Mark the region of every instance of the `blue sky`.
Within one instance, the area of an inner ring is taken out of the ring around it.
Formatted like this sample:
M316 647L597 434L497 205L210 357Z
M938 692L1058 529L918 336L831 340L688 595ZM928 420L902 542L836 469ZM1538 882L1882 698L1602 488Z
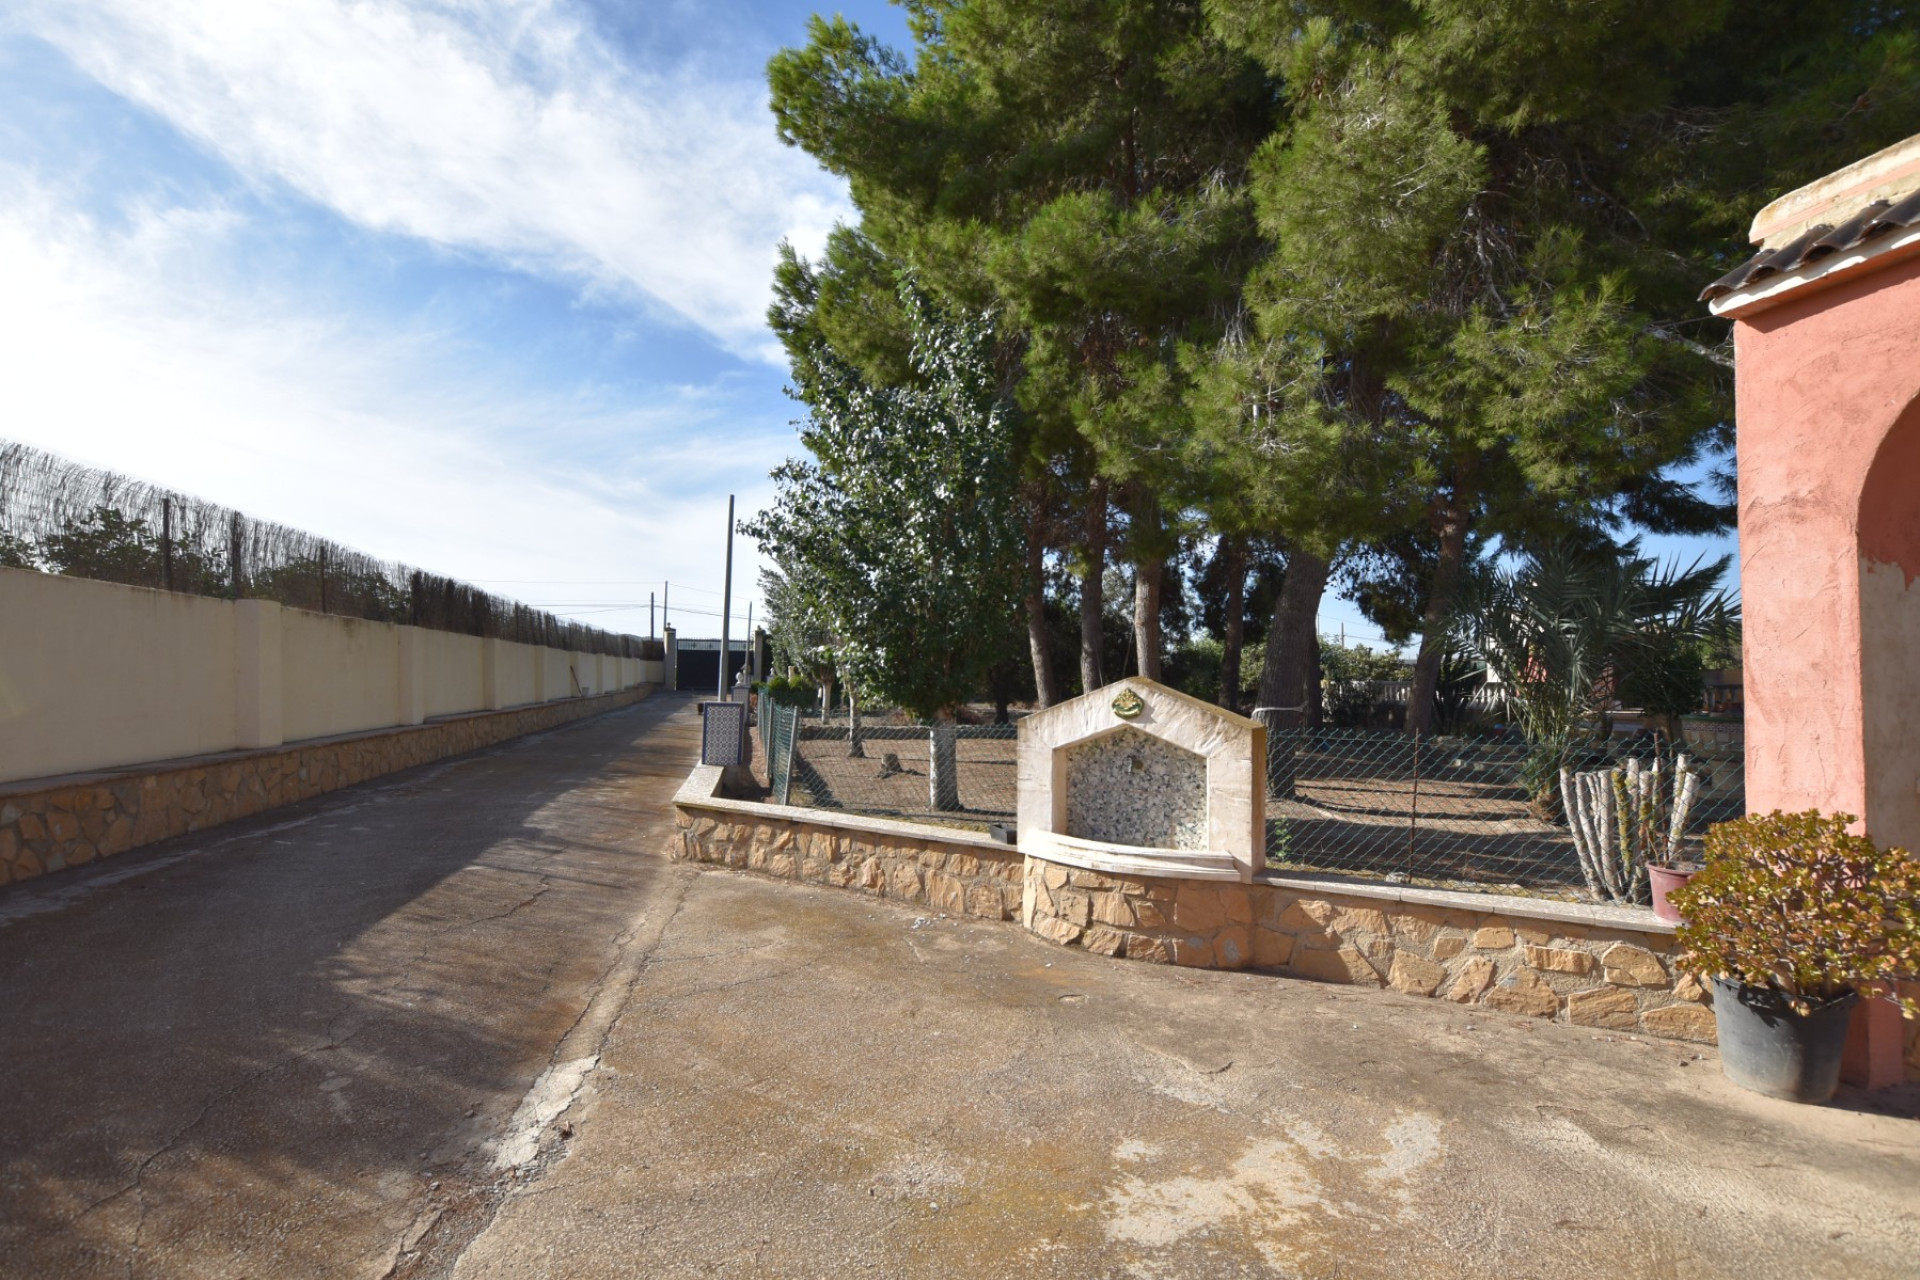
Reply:
M646 628L646 594L667 580L688 630L716 629L726 494L754 511L770 492L766 473L793 445L783 367L761 320L778 240L813 247L848 209L843 187L775 138L761 74L768 56L803 37L808 7L734 0L639 5L502 0L14 0L0 25L0 434L159 481L620 629ZM904 40L898 12L874 2L843 7L856 21Z
M762 75L769 55L802 39L812 5L745 0L272 0L9 0L0 30L0 434L174 486L615 629L645 631L647 593L668 580L686 633L716 633L726 494L751 513L771 494L767 471L796 447L783 365L762 320L777 243L785 236L809 252L850 209L843 186L775 138ZM902 15L880 0L833 7L901 48L908 43ZM753 596L754 556L739 543L737 614ZM1373 632L1348 605L1331 601L1323 626Z

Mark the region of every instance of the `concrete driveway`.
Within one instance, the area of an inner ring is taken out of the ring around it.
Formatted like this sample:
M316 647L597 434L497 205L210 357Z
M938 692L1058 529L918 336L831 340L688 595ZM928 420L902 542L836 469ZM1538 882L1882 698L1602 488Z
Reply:
M1130 965L1053 947L1010 926L931 917L855 895L664 863L668 802L695 750L691 703L658 697L631 709L0 895L0 1274L27 1276L1326 1276L1920 1277L1920 1123L1868 1109L1911 1104L1910 1094L1807 1109L1743 1094L1725 1082L1711 1053L1430 1002L1270 978Z

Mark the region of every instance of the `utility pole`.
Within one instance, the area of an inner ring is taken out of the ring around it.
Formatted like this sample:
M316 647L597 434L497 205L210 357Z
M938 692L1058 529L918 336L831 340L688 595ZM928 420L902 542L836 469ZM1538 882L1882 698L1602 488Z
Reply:
M649 639L655 638L655 593L649 592Z
M717 698L722 701L728 700L730 654L729 637L731 578L733 552L732 548L735 498L729 495L723 597L720 655Z
M661 607L661 620L663 628L671 625L668 616L668 608L670 600L670 582L663 582L663 589Z

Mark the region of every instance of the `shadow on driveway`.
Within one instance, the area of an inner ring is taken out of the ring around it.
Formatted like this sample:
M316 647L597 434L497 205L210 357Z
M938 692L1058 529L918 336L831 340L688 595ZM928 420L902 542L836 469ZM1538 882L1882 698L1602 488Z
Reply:
M662 694L634 706L0 893L0 1273L12 1275L380 1275L440 1181L481 1177L496 1134L617 958L622 940L662 871L666 803L697 749L688 699Z

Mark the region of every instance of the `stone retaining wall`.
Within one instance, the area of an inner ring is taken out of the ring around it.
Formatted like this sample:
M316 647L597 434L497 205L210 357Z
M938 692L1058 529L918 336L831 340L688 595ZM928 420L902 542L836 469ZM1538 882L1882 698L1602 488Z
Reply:
M374 778L636 703L652 691L644 686L615 693L502 711L461 715L414 726L322 739L284 746L0 786L0 885L80 865L153 842L207 828Z
M1104 873L1050 863L968 832L724 798L718 768L700 767L676 796L676 837L670 856L873 893L956 915L1018 920L1044 939L1118 958L1224 969L1253 968L1336 983L1367 985L1582 1025L1711 1043L1715 1025L1699 983L1671 971L1672 929L1643 911L1393 886L1328 885L1265 874L1251 884Z
M676 800L676 839L668 854L675 860L711 863L858 891L923 906L933 911L1002 921L1017 917L1022 901L1022 859L1018 851L958 828L949 835L935 828L869 819L835 819L816 810L717 799L720 769L701 765Z
M1213 968L1257 967L1329 982L1375 986L1581 1025L1707 1042L1714 1041L1714 1021L1699 983L1671 971L1672 932L1654 921L1639 928L1604 909L1543 903L1530 915L1523 899L1432 893L1446 905L1378 898L1280 877L1262 876L1252 884L1121 876L1062 866L1029 857L1025 864L1022 922L1044 938L1111 956ZM1552 918L1557 910L1589 922Z
M952 914L1019 921L1044 939L1118 958L1223 969L1247 968L1333 983L1363 985L1576 1025L1704 1043L1715 1042L1714 1019L1702 984L1675 970L1672 926L1639 909L1265 872L1251 884L1101 872L1048 862L970 832L728 798L721 794L722 770L702 765L675 796L677 830L669 856L861 891ZM1904 1052L1909 1078L1920 1079L1920 1024L1908 1024Z

